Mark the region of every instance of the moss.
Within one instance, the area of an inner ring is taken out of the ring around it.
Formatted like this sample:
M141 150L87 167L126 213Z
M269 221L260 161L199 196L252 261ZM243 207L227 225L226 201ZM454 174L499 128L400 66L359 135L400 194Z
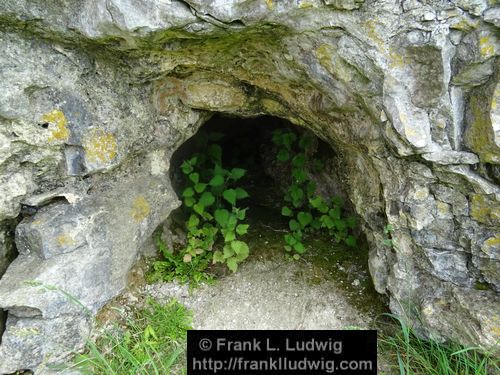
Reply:
M477 95L470 98L470 124L466 132L466 142L471 149L478 154L482 162L492 163L496 163L500 161L500 150L496 145L494 139L495 136L491 122L489 111L485 106L485 102L482 96ZM492 102L491 98L486 102L490 103Z
M493 198L491 198L486 195L476 194L471 195L471 217L475 220L482 223L486 224L497 225L500 221L500 203Z
M474 285L474 287L476 290L480 290L484 291L485 290L489 290L491 289L488 283L484 282L476 281Z

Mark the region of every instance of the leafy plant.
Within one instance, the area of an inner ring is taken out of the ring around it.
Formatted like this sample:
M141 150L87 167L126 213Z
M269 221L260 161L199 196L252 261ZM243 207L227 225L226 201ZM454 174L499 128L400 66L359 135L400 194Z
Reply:
M242 261L249 256L249 246L239 238L247 233L249 225L244 223L247 209L239 208L239 202L249 196L246 190L238 185L238 181L245 176L246 170L242 168L225 169L222 164L222 148L216 143L207 143L204 148L206 153L196 153L181 164L181 170L185 178L186 183L182 193L183 205L188 218L185 224L187 232L187 240L186 247L174 253L157 241L159 247L165 259L155 263L154 267L157 274L164 274L166 281L173 278L183 281L194 279L195 283L208 278L202 274L210 263L224 263L231 271L235 272ZM220 134L211 134L208 140L220 139Z
M169 282L177 279L181 283L191 282L190 286L195 287L202 282L209 282L213 280L213 276L205 271L210 263L210 258L200 256L192 258L189 262L185 261L186 254L169 250L161 238L161 233L157 232L154 236L155 243L164 258L153 263L151 272L147 275L148 282L165 281Z
M343 216L343 202L338 196L328 201L316 194L316 185L309 175L308 170L319 171L323 168L323 163L319 160L314 158L313 137L306 133L300 136L290 130L284 131L280 129L273 133L272 141L278 147L277 154L277 162L288 164L291 172L291 182L286 191L284 197L286 204L282 207L281 214L289 218L289 228L291 232L284 236L285 244L285 250L290 253L296 253L292 256L296 259L305 251L303 240L304 233L321 230L327 230L337 243L342 241L351 247L356 247L356 238L352 235L352 231L356 226L356 219L352 216L347 218Z

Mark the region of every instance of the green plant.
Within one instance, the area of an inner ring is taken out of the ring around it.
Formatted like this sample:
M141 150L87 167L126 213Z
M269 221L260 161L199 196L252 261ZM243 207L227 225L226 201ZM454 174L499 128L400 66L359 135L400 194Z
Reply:
M135 311L133 318L128 317L121 311L120 316L124 322L121 326L116 325L109 329L105 329L96 341L88 341L86 345L86 353L76 355L71 369L79 371L84 374L104 374L108 375L137 374L163 374L172 373L172 369L183 367L182 357L185 350L187 330L191 328L191 313L182 305L174 300L164 305L149 299L145 308Z
M351 231L356 227L356 220L354 216L343 217L343 201L337 197L327 200L316 194L316 185L309 175L309 171L318 172L323 168L323 163L314 156L314 138L306 133L300 136L289 130L285 131L278 129L273 134L272 141L278 147L277 154L277 162L289 164L291 178L291 182L287 188L284 197L286 204L282 207L281 214L289 218L289 228L291 232L284 236L285 244L285 250L290 253L296 253L292 256L296 259L305 251L303 240L304 233L321 230L327 230L337 243L342 241L351 247L356 247L356 239Z
M203 271L207 268L210 263L223 263L233 272L237 271L238 265L249 256L249 246L239 238L247 233L249 225L242 222L245 218L247 209L239 208L239 202L249 196L246 190L238 185L238 181L246 175L246 170L242 168L225 169L222 164L222 148L216 143L207 142L203 148L207 151L203 153L196 153L181 164L181 170L185 178L185 186L182 192L183 205L187 218L185 225L187 233L187 242L185 248L175 251L168 249L157 238L157 244L165 259L154 263L154 274L168 281L174 278L183 282L194 279L195 282L210 279ZM220 134L212 134L206 138L210 141L220 138Z
M162 255L164 259L153 262L152 269L147 276L148 282L165 281L169 282L175 279L182 283L190 282L190 286L194 287L198 286L201 282L211 282L213 278L212 274L205 272L210 263L210 258L200 256L192 258L189 262L185 261L185 254L168 249L166 245L161 238L161 233L157 232L154 236L155 243Z
M393 227L391 224L387 224L384 228L384 238L383 243L387 246L394 247L394 242L392 239L392 235Z
M395 369L402 375L486 375L499 373L500 369L498 360L493 354L476 347L465 347L461 345L452 343L444 344L431 340L425 340L421 338L400 318L391 314L383 314L394 320L398 326L397 332L390 334L381 334L379 341L380 352L385 356L393 360Z

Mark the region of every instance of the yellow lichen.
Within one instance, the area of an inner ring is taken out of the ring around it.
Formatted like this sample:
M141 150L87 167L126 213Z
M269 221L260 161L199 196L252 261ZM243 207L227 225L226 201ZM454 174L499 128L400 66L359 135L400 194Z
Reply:
M482 57L488 58L495 55L495 50L494 46L491 42L489 36L484 36L479 39L479 50Z
M38 335L42 332L36 327L20 327L22 328L13 327L12 330L13 335L17 336L18 337L28 337L36 335Z
M101 129L91 129L84 138L83 146L85 151L85 156L88 161L92 163L109 163L117 156L117 144L115 136L111 133L106 132Z
M75 245L76 242L75 241L69 234L63 233L56 238L57 244L61 247L71 246Z
M142 196L138 196L134 201L132 207L131 215L134 220L138 222L142 221L145 218L149 215L150 211L150 206L146 199Z
M67 127L67 120L63 112L59 110L54 110L48 113L47 113L42 116L42 121L53 125L53 128L51 129L51 133L49 137L49 141L58 141L56 140L64 141L68 140L70 135L70 131Z
M393 50L389 53L389 64L391 68L403 68L406 64L405 57L402 55Z
M370 20L368 20L365 24L366 28L368 37L375 42L375 43L379 48L379 49L383 47L384 45L384 41L379 35L376 30L376 24L377 18Z
M273 0L265 0L267 6L269 10L272 10L274 7Z
M301 1L299 4L299 8L308 8L313 7L314 4L311 3L306 1Z

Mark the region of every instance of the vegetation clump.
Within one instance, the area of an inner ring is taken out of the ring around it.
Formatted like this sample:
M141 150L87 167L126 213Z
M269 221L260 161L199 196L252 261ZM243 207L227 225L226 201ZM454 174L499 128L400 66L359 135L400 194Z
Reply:
M191 329L191 312L181 304L173 300L166 304L161 304L151 299L149 299L145 308L136 310L131 318L122 312L119 317L124 321L121 325L115 325L111 328L104 329L95 342L89 340L86 345L86 350L84 354L78 354L75 358L71 370L78 370L81 374L132 375L142 375L179 373L183 372L186 343L187 330Z
M153 278L169 281L176 279L182 282L190 280L196 283L204 280L208 280L212 277L203 271L212 263L219 263L224 264L234 273L237 269L239 264L249 256L249 246L239 238L247 233L249 225L243 222L246 217L247 208L241 208L240 201L249 197L248 191L239 186L238 182L246 173L246 169L240 168L224 169L222 159L222 147L215 142L223 136L218 133L213 133L207 138L208 142L203 148L206 152L199 152L192 155L181 164L181 170L184 176L185 184L182 192L183 206L187 219L185 223L186 237L186 246L174 252L173 249L168 249L159 236L154 239L164 258L154 263L154 269Z
M357 242L353 232L357 225L355 216L346 216L342 199L338 197L326 199L316 193L316 185L309 175L308 170L315 172L321 171L324 165L315 155L313 145L314 140L312 136L306 133L299 136L294 131L278 129L273 134L272 141L277 147L277 161L282 164L287 163L291 172L291 182L284 195L285 204L281 210L281 214L289 218L289 228L291 232L284 235L285 244L285 250L297 260L305 250L303 239L304 233L322 230L328 232L337 243L343 242L350 247L355 247Z

